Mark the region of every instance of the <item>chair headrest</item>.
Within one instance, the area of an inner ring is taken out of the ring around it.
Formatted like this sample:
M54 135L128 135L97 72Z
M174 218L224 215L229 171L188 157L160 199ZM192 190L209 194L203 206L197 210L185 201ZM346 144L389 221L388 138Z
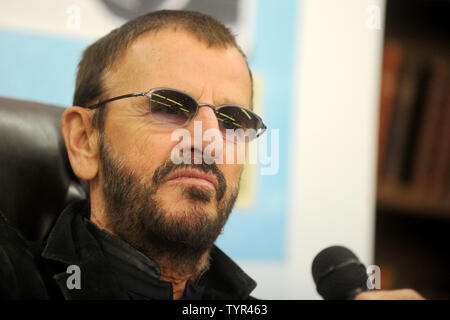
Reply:
M30 241L45 238L59 214L68 203L73 200L86 198L86 185L75 176L69 163L60 125L64 108L31 102L0 97L0 210L13 226L20 230L23 236Z

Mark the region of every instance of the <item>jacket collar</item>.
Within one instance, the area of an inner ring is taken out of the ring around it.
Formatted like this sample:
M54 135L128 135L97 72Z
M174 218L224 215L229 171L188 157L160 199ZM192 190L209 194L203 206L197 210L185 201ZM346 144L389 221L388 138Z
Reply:
M83 220L83 216L89 216L89 207L87 201L77 201L67 206L59 217L47 240L46 244L41 256L45 259L56 261L68 266L75 265L80 266L81 278L81 289L68 289L66 283L71 274L64 271L53 276L66 299L128 299L128 294L120 285L101 249L97 240L88 230ZM205 287L204 299L246 299L256 286L256 282L247 275L244 271L216 246L211 249L211 264L209 269L196 281L196 285Z
M211 251L211 264L209 269L197 280L196 284L205 287L204 299L248 299L250 294L256 287L256 282L251 278L230 258L216 246L214 246Z
M69 300L76 299L129 299L125 290L121 288L114 275L111 271L105 258L98 244L93 236L88 232L83 224L81 212L85 212L87 203L83 201L70 204L66 207L59 217L47 240L45 247L41 255L43 258L59 262L67 266L65 270L59 273L54 274L53 278L56 282L64 297ZM81 289L68 289L67 280L73 274L67 272L68 265L77 265L80 269Z

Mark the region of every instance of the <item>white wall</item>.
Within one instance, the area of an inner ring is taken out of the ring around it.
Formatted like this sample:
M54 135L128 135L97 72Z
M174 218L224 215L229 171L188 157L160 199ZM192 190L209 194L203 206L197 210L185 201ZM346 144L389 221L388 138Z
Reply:
M310 270L312 260L319 251L328 246L338 244L349 247L366 264L373 264L375 218L374 213L375 197L376 137L379 82L384 18L384 0L304 0L300 6L296 74L294 96L296 114L293 119L293 134L291 195L289 232L286 236L288 240L288 258L285 263L243 263L244 267L260 284L254 293L256 297L272 299L313 299L320 298L315 289ZM377 5L381 11L381 30L369 28L370 16L367 10L370 5Z

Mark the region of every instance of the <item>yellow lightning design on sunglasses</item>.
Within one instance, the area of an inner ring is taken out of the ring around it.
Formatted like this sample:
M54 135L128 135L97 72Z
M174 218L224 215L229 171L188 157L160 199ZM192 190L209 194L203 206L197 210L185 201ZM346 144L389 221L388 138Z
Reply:
M241 108L241 111L251 120L252 119L250 115L248 114L246 110Z
M167 100L180 106L179 109L180 109L185 112L190 112L190 111L184 108L181 107L184 106L180 103L164 96L154 93L154 95L163 99ZM160 103L167 106L172 107L171 105L168 105L158 101L152 100L152 101Z
M163 105L169 107L173 107L171 105L167 104L164 103L153 99L150 100L153 102L155 102Z
M184 106L180 103L164 96L154 93L154 95L161 98L169 101L180 106L179 109L183 110L181 111L189 112L189 110L181 107ZM218 113L231 120L233 124L239 127L243 127L234 121L237 121L232 117L225 114L221 112ZM151 101L170 107L172 107L171 105L155 100L151 99ZM241 109L248 118L251 119L250 115L243 109ZM225 121L223 119L217 118L221 121Z
M218 113L225 117L233 121L235 121L235 119L230 116L227 115L221 112Z
M232 122L233 124L239 127L243 127L237 123L233 121ZM224 121L226 120L218 118L217 117L218 120L223 122Z

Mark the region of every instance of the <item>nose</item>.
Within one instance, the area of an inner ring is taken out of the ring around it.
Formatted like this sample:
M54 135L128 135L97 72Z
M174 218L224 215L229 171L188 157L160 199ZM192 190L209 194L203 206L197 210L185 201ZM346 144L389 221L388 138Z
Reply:
M207 163L217 162L223 156L223 143L224 145L222 134L219 129L219 126L215 111L213 106L208 104L200 104L196 115L188 125L186 128L191 134L193 148L202 151L204 161Z
M197 114L194 118L193 121L201 121L203 130L205 131L209 129L219 129L218 121L215 112L214 106L209 104L200 104L199 107Z
M200 104L197 113L193 119L189 123L186 128L188 130L194 133L194 127L197 122L197 129L199 126L201 123L202 135L206 131L212 129L219 130L219 126L217 116L216 118L214 107L208 104Z

